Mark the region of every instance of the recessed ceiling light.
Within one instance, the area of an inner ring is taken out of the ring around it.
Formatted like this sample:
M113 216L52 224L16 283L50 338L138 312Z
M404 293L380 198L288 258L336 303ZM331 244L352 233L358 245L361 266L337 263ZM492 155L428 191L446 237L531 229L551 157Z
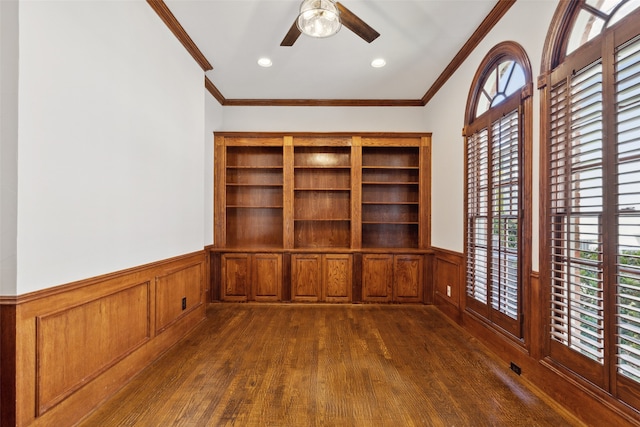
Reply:
M378 59L374 59L371 63L371 66L375 68L380 68L385 66L386 65L386 61L382 58L376 58Z
M263 57L258 60L258 64L262 67L270 67L273 65L271 60L269 58Z

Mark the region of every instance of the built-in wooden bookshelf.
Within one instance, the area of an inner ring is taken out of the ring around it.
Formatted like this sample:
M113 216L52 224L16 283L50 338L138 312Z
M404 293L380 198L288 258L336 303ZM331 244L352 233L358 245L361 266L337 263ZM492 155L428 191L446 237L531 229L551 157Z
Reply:
M430 135L366 133L353 135L337 133L317 134L253 134L226 132L215 134L214 183L214 238L212 265L218 266L212 277L218 291L211 294L228 301L274 300L341 302L361 301L384 302L423 301L425 257L430 251L430 196ZM392 283L387 290L387 276ZM258 263L263 258L271 261Z

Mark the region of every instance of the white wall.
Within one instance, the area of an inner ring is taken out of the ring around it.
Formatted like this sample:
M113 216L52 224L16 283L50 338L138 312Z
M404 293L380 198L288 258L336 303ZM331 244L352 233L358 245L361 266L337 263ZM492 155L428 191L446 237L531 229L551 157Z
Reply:
M424 121L422 107L224 107L223 116L223 130L234 131L332 132L424 132L428 131Z
M436 247L463 252L464 240L464 199L464 141L461 135L464 124L464 113L472 80L482 60L492 47L503 41L514 41L523 46L531 62L534 85L533 112L534 117L533 134L534 153L533 162L533 249L533 269L538 271L539 183L539 97L536 84L540 70L543 46L551 20L557 6L557 2L548 0L520 0L515 4L453 76L424 109L424 119L426 128L433 132L432 211L432 245ZM529 21L535 25L524 25Z
M19 95L17 293L21 294L203 249L204 241L204 140L204 73L145 1L20 1L20 58Z
M18 111L18 1L4 0L0 2L0 295L15 294L16 290L17 218L17 151L18 139L17 135Z

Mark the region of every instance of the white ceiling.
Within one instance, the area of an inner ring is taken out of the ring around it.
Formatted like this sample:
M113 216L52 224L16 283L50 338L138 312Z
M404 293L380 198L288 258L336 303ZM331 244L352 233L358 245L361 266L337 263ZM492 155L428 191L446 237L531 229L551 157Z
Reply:
M369 44L344 27L335 36L317 40L302 34L292 47L281 47L280 43L298 15L301 0L164 0L167 6L214 68L205 74L226 99L272 99L407 100L421 99L496 4L496 0L339 0L343 5L382 35ZM371 61L380 56L387 61L386 67L378 69L370 67ZM270 69L257 66L257 60L264 56L271 58L273 65Z

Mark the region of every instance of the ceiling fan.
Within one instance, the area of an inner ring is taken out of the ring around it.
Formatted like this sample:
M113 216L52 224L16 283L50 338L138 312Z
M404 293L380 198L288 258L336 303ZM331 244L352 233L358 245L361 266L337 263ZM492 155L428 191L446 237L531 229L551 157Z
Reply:
M285 36L280 45L283 46L292 46L298 38L303 32L314 37L326 37L335 34L340 28L343 25L367 42L370 43L377 38L380 34L340 3L333 0L303 0L300 9L300 13Z

